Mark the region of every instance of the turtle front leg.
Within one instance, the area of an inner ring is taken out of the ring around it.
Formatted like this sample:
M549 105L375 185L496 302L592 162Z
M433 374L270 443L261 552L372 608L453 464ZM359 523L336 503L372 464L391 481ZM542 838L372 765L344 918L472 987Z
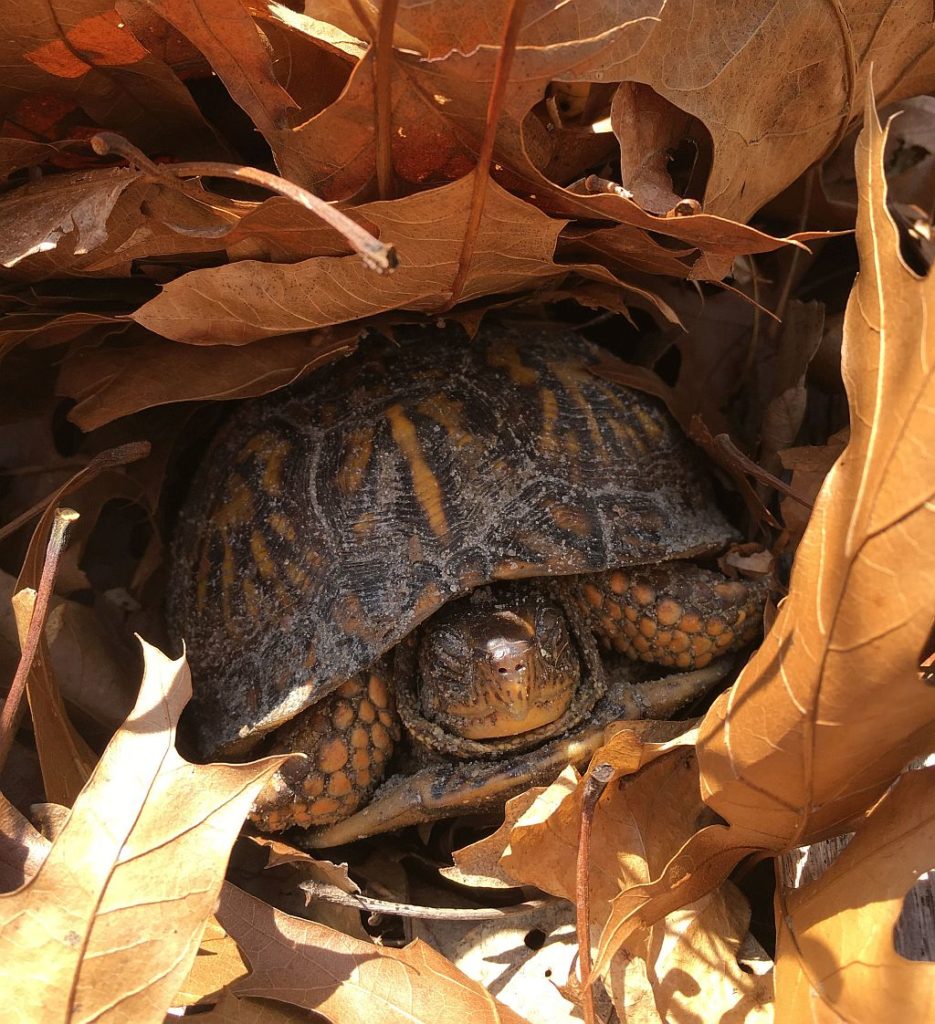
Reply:
M326 825L348 817L365 804L384 779L388 762L400 737L400 724L389 687L386 667L381 663L351 678L276 733L274 743L265 753L296 752L307 754L304 759L294 758L284 763L257 797L249 818L263 831L274 832L297 826L304 827Z
M767 584L730 580L719 573L682 561L591 574L577 578L577 600L600 643L629 657L682 670L702 669L720 655L753 642L760 629Z

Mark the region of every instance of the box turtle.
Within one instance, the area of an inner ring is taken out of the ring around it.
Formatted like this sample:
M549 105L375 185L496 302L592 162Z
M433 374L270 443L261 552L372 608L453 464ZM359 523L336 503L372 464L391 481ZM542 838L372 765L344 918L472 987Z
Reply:
M189 717L201 756L233 758L276 751L307 752L286 762L257 801L251 817L262 830L309 827L307 844L320 846L493 804L587 756L600 742L602 725L616 718L667 717L723 676L731 659L708 663L755 638L765 591L689 561L722 549L736 535L717 507L696 454L657 400L608 382L592 372L600 351L574 333L498 326L469 341L456 328L415 330L404 341L372 340L296 387L240 406L224 426L194 480L176 531L168 601L169 625L186 642L196 691ZM640 661L655 665L657 679L628 667Z

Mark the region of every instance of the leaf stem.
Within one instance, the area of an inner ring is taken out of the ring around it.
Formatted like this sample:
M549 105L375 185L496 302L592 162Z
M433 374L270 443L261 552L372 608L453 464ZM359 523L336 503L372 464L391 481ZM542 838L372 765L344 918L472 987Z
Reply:
M498 125L525 7L526 0L511 0L506 20L503 38L488 102L485 131L474 172L474 184L468 221L459 258L458 272L452 285L450 298L441 311L449 310L459 302L467 278L481 223Z
M397 266L397 257L394 247L381 242L335 207L298 185L276 175L251 167L215 161L200 161L161 165L154 164L138 149L121 136L108 132L102 132L92 136L91 143L93 150L100 155L116 153L162 180L187 177L219 177L249 182L290 199L308 210L337 230L363 259L367 266L379 273L387 273Z
M584 785L580 821L576 868L576 917L581 1005L585 1024L594 1024L593 991L591 981L590 894L590 844L593 819L597 803L613 775L613 766L607 763L598 763L589 773Z
M374 62L376 129L376 170L379 195L383 201L394 197L392 154L392 76L394 60L393 47L393 36L399 0L384 0L380 7L378 23L378 34L375 41Z
M69 525L80 517L76 511L66 508L58 508L55 512L46 551L46 555L31 618L24 640L19 664L0 713L0 771L4 765L12 745L17 728L18 714L28 678L39 647L60 558Z

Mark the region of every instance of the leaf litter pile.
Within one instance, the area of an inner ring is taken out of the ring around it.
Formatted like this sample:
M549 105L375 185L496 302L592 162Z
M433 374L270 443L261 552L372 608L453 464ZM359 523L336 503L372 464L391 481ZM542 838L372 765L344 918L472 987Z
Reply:
M935 26L930 3L652 0L418 2L209 0L25 0L4 6L0 210L0 569L6 609L0 639L6 697L0 721L0 974L5 1020L163 1020L170 1011L208 1021L722 1021L921 1021L935 1014L935 930L930 869L935 869L933 624L935 565L935 241ZM608 350L604 376L656 394L715 466L723 501L748 540L720 558L728 575L770 580L765 639L723 693L677 722L616 723L591 763L510 801L504 820L468 818L353 844L326 857L242 828L246 813L280 758L235 765L190 763L175 748L177 722L194 684L162 621L169 542L182 493L226 402L275 391L352 352L365 333L450 319L470 333L499 319L572 325Z

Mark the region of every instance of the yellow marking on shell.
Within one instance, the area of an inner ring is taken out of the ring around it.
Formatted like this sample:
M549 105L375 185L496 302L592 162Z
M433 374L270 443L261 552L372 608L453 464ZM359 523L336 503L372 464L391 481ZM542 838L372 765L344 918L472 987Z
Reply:
M416 406L416 411L439 424L446 432L449 441L455 448L462 448L476 443L477 439L468 431L464 427L462 419L464 404L441 392L423 401Z
M354 533L360 537L367 537L372 533L377 523L377 517L375 512L366 512L358 518L358 519L352 526Z
M578 408L587 424L593 443L592 451L599 458L604 458L606 451L606 445L591 403L581 389L582 382L594 380L592 376L583 368L573 364L561 363L550 363L549 368L562 385L566 393Z
M253 437L244 446L237 457L237 463L243 462L255 455L263 465L262 490L265 494L275 495L281 493L283 488L282 470L285 459L292 447L288 441L270 431L263 431Z
M297 563L291 561L284 563L285 571L291 582L299 589L305 589L309 581L309 576Z
M368 425L354 430L348 437L345 445L346 455L343 462L336 475L336 482L339 489L344 495L350 495L356 492L364 482L373 450L373 427Z
M287 517L277 511L270 515L269 520L270 527L281 537L289 543L294 543L297 538L296 532L292 524Z
M387 408L386 414L394 440L405 456L409 465L416 497L423 509L433 533L441 539L448 535L448 525L443 506L441 488L424 457L415 426L405 413L401 405L397 403Z
M555 435L555 428L558 418L558 403L557 398L553 390L544 387L539 390L540 399L542 406L542 430L540 440L540 444L543 451L557 451L560 447Z
M268 579L276 577L276 567L271 557L264 538L258 530L254 530L251 535L250 542L251 553L255 564L261 576Z
M549 508L550 513L557 526L561 529L575 534L580 537L587 537L592 531L590 517L580 509L553 503Z
M235 474L231 476L227 488L224 501L212 517L215 525L227 541L227 535L253 521L254 514L253 496L249 486L243 477Z
M245 577L242 582L242 589L244 600L244 604L248 617L253 618L257 617L260 606L258 590L254 581L250 577Z
M414 627L423 621L443 604L446 598L435 584L430 583L424 587L413 607L412 614L412 623Z
M522 386L535 386L538 380L538 375L535 369L525 365L521 360L519 350L514 345L502 344L489 348L487 354L487 364L493 367L506 370L510 378L513 382Z
M663 433L663 427L658 416L654 410L641 405L634 406L632 410L638 418L640 426L639 434L645 445L659 440Z

